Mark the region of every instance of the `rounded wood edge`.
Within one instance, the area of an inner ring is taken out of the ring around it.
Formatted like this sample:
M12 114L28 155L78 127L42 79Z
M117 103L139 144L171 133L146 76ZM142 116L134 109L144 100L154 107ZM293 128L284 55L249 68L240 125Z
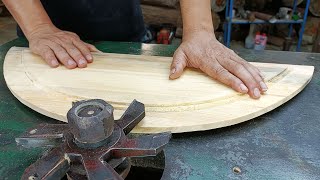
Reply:
M180 133L187 132L202 131L214 129L233 125L247 121L253 118L257 117L278 107L291 99L304 89L306 85L311 81L312 75L314 71L314 66L303 66L304 68L308 68L309 72L309 79L304 84L299 87L292 93L284 98L283 97L283 101L279 101L273 105L275 106L269 109L268 106L266 111L262 110L253 112L257 114L253 117L249 118L246 116L239 117L239 118L224 122L223 124L215 123L203 124L190 126L172 127L143 127L138 125L132 132L137 133L155 133L167 131L171 131L173 133ZM22 53L22 51L26 48L12 47L8 52L5 58L4 67L3 66L4 72L4 77L9 89L16 98L25 105L46 116L65 122L67 122L65 116L59 115L55 113L50 112L45 109L39 108L29 101L21 97L12 90L6 79L6 63L11 63L7 59L11 60L14 55L13 53L18 52ZM302 67L297 65L287 65L294 68L297 67ZM67 101L63 103L70 103L71 106L72 101ZM263 64L268 66L268 64L264 63ZM258 62L253 64L259 64ZM20 61L16 61L16 63L18 62Z

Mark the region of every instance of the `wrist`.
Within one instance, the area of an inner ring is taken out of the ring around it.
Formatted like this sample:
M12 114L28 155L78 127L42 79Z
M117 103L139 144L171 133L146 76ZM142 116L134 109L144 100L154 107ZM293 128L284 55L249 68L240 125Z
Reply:
M182 41L186 41L191 39L198 38L215 39L216 39L213 28L212 30L204 29L194 29L192 30L184 30L183 33Z
M33 37L38 35L40 34L51 33L58 32L59 30L58 28L51 23L43 23L33 26L33 28L29 30L25 33L26 38L29 40Z

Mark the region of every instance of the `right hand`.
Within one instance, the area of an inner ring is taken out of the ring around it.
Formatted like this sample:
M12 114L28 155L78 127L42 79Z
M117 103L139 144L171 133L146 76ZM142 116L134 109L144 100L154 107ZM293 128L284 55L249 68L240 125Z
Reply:
M41 26L32 31L27 37L29 41L29 45L32 52L42 57L46 61L49 66L54 67L58 67L60 62L66 67L70 69L77 68L75 67L83 68L87 67L87 64L93 62L93 58L90 52L100 52L96 47L90 44L84 42L80 40L79 36L74 33L66 31L63 31L55 27L49 26Z
M183 37L183 42L176 51L174 55L171 70L170 79L175 79L180 77L186 67L197 68L201 70L209 76L223 83L232 88L236 91L242 93L248 93L252 98L256 99L260 98L263 93L267 91L268 88L263 79L263 75L257 68L240 57L233 51L226 47L218 41L214 35L214 32L200 31L195 31Z

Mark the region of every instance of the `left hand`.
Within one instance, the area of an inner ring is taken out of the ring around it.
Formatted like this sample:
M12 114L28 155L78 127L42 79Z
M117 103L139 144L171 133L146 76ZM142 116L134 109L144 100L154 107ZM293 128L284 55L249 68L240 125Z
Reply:
M183 41L179 48L176 50L171 67L170 79L175 79L180 77L186 67L198 68L214 79L215 79L225 84L240 93L248 93L252 98L256 99L260 98L262 93L268 89L263 79L260 70L240 57L233 51L224 46L215 38L214 33L204 32L197 32L189 36L183 37Z

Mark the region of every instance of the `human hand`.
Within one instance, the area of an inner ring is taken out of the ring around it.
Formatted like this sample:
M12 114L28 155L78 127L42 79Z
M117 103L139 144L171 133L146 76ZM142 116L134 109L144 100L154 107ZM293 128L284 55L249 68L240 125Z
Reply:
M90 52L101 52L92 45L84 42L80 40L79 36L74 33L66 31L63 31L55 27L47 25L49 26L42 26L37 28L33 31L27 35L29 41L29 45L32 52L39 55L46 61L49 66L54 67L58 67L60 62L66 67L70 69L77 68L75 67L83 68L87 67L87 63L93 62L93 58Z
M201 70L211 77L225 84L240 93L248 93L252 98L256 99L260 98L262 93L268 90L268 86L264 83L263 76L257 68L241 58L233 51L227 48L216 39L213 33L203 32L197 32L189 36L183 37L183 41L179 48L175 52L171 66L170 79L175 79L181 76L185 67L197 68Z

